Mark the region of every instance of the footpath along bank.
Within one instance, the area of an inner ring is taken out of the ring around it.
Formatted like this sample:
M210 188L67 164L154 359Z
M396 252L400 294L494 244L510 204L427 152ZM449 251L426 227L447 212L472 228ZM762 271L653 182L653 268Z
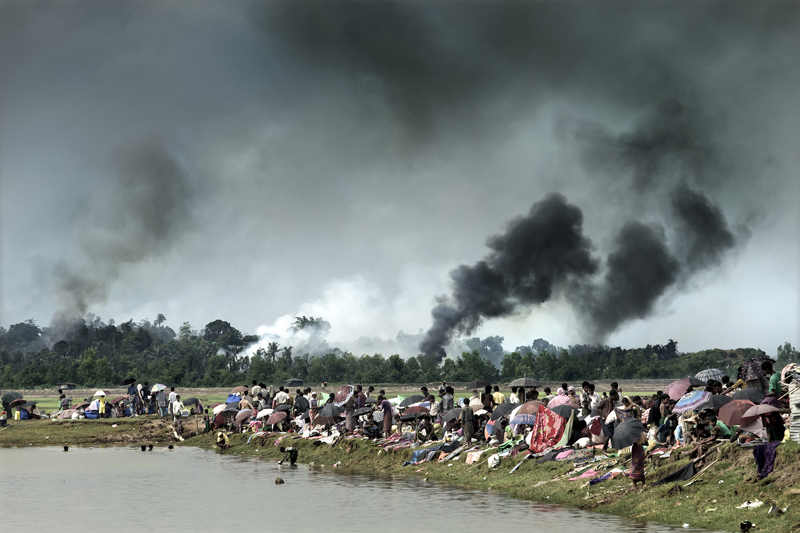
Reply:
M320 469L398 475L413 475L432 481L472 488L498 490L514 497L649 521L682 524L719 531L740 531L740 523L748 520L756 525L756 531L792 532L800 530L800 445L789 441L778 447L774 473L756 482L757 473L752 451L724 442L710 454L705 463L709 466L692 479L653 486L650 480L658 480L688 465L691 461L679 454L647 467L648 487L632 489L629 478L621 476L592 485L588 484L587 470L610 471L629 463L630 455L604 458L587 465L568 460L540 463L535 459L520 460L506 457L494 469L488 466L487 456L495 452L486 452L477 462L467 465L464 453L439 462L440 452L433 461L411 464L413 452L425 448L393 450L363 438L340 439L333 444L282 435L256 438L248 434L229 435L230 449L220 450L213 434L192 437L181 444L215 450L220 454L254 456L277 460L283 458L280 447L293 446L299 451L299 461ZM746 501L756 505L738 509ZM603 455L597 450L594 460Z

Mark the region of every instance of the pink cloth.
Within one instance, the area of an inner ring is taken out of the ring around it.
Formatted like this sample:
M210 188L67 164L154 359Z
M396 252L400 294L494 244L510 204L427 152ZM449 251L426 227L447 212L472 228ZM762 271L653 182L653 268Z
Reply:
M585 472L579 476L568 479L571 481L588 478L592 478L598 475L600 473L592 469L590 469Z
M573 454L573 450L567 450L565 451L560 453L556 456L556 460L560 460L568 458L569 456Z
M561 389L559 389L558 395L550 400L549 400L548 404L548 408L555 407L559 405L568 405L572 403L569 396Z

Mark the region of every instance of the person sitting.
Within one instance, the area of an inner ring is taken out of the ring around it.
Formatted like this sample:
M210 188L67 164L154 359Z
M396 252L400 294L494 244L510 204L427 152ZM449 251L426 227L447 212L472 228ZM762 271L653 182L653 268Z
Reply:
M229 440L227 436L222 432L221 431L217 433L216 444L219 447L224 450L230 448Z

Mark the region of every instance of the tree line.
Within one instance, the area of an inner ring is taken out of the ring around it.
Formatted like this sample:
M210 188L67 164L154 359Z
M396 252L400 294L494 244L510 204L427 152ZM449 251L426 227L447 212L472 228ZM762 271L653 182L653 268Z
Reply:
M580 345L559 348L542 339L508 352L502 349L502 337L473 338L465 341L467 349L455 358L446 358L441 363L423 355L407 358L396 355L369 354L358 355L334 348L322 354L293 353L293 347L270 342L266 348L254 349L257 336L244 334L226 321L215 319L198 332L185 322L177 332L165 325L166 319L161 315L154 321L106 323L91 315L62 339L51 339L52 331L29 320L0 329L0 389L52 387L61 382L73 382L84 387L109 387L132 375L141 381L184 387L214 387L231 386L255 380L277 384L288 378L298 378L311 382L392 383L417 383L441 381L464 382L479 380L502 382L525 376L547 381L567 381L613 379L649 379L686 377L706 368L721 368L733 376L738 366L751 357L765 354L761 349L743 348L732 350L712 349L680 354L675 341L638 348ZM800 354L787 342L778 348L775 355L779 363L800 362ZM331 326L321 319L298 317L294 328L312 327L325 333Z

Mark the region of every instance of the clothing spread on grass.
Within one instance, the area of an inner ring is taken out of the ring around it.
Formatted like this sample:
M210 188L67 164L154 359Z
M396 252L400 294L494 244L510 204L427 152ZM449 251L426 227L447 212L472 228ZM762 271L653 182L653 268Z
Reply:
M538 409L536 421L532 431L532 436L530 450L535 453L538 453L553 445L559 441L563 435L567 420L540 404Z
M758 479L761 479L769 475L773 471L776 451L777 446L781 443L778 442L773 442L769 443L763 444L754 447L753 450L754 457L758 468Z
M652 486L655 486L672 482L692 479L696 473L694 462L690 462L690 463L670 474L652 484Z

